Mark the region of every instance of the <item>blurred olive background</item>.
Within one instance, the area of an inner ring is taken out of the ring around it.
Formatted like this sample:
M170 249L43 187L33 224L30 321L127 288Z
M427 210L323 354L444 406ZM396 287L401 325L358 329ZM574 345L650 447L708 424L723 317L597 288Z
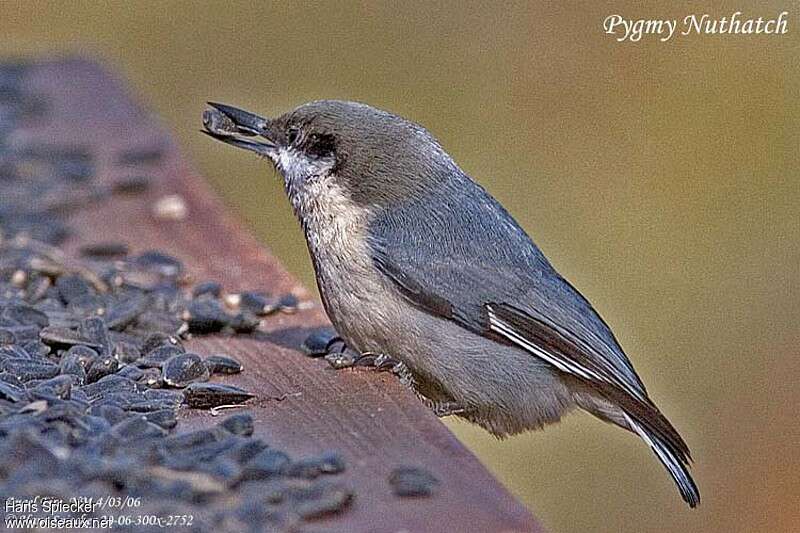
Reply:
M272 115L311 99L330 98L362 100L426 124L467 172L478 179L519 219L560 271L588 296L615 331L655 399L691 444L704 503L695 511L685 508L665 471L638 439L584 415L571 415L560 425L500 442L466 423L448 420L448 425L553 532L619 531L784 532L800 530L800 202L800 31L796 1L691 4L623 2L485 3L323 3L188 2L0 2L0 54L80 52L99 57L120 72L177 137L188 157L272 250L310 286L314 281L303 240L275 175L263 162L198 134L205 100L225 102ZM682 18L690 12L726 16L739 9L747 16L773 17L788 9L788 36L677 36L664 44L649 36L638 43L619 43L602 31L602 19L615 12L630 18Z

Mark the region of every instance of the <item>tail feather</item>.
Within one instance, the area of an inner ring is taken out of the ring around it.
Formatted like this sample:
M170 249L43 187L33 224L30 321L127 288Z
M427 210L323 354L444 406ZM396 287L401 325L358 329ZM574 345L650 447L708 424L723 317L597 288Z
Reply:
M667 470L677 485L682 497L690 507L695 508L700 502L700 497L698 489L688 470L689 457L688 450L682 440L676 443L665 439L657 433L650 432L626 413L623 413L631 429L640 436L650 447Z
M668 420L648 398L642 399L635 398L614 387L595 388L587 392L576 394L576 400L580 406L602 419L628 429L639 436L653 451L675 482L682 497L690 507L696 507L700 501L699 491L689 472L688 465L692 462L688 446L677 431Z

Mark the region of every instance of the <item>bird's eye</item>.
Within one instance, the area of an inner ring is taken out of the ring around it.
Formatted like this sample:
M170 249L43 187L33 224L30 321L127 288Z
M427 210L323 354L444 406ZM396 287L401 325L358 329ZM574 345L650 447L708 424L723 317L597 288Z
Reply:
M286 134L287 140L289 144L294 144L294 143L297 139L299 136L299 129L295 128L291 128L287 130Z
M306 152L315 157L328 157L333 155L335 151L335 142L332 135L322 133L312 133L307 136Z

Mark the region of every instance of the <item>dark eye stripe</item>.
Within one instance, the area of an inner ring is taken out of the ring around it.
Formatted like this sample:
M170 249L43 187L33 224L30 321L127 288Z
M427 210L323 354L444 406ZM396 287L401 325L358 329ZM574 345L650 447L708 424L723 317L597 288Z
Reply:
M306 151L311 155L318 157L323 157L333 155L335 151L335 140L332 135L319 133L313 133L308 136L306 143Z

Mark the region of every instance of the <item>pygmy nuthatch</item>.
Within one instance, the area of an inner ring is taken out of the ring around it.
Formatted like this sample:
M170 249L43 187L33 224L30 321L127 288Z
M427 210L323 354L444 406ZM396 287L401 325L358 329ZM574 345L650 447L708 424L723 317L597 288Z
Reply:
M250 150L270 160L282 176L289 199L305 233L324 307L336 330L349 347L361 353L386 354L408 367L416 391L441 412L457 414L500 437L545 426L576 407L638 435L647 443L674 479L684 500L693 507L699 503L699 493L689 473L690 452L682 437L648 397L644 386L606 323L572 285L560 276L522 228L490 194L464 173L427 130L412 122L364 104L340 101L321 101L305 104L273 120L217 103L203 115L207 134L226 143Z

